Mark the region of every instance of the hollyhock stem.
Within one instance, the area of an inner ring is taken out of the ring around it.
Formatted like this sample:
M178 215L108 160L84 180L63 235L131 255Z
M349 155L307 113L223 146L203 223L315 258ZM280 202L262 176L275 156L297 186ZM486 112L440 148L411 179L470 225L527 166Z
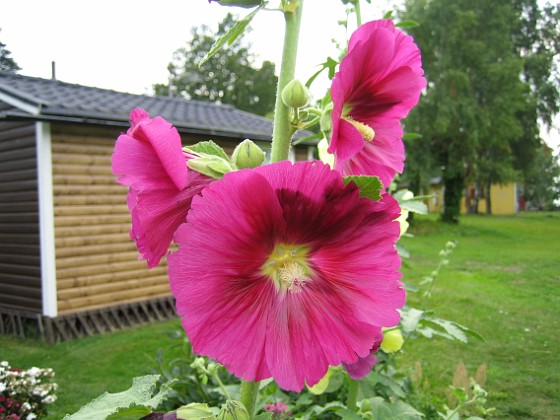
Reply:
M361 26L362 23L361 12L360 0L356 0L354 4L355 6L355 10L357 26Z
M276 162L288 159L291 139L294 130L290 122L290 110L283 102L281 94L285 86L294 79L299 35L303 4L303 0L291 0L296 2L296 6L294 11L284 11L285 23L286 23L282 58L280 71L277 88L276 98L271 156L271 162Z
M347 401L346 405L348 410L355 412L357 411L357 399L358 387L359 383L358 381L351 378L349 378Z
M241 391L240 400L246 408L249 414L249 418L253 418L255 406L258 394L259 388L259 382L242 381L241 386Z

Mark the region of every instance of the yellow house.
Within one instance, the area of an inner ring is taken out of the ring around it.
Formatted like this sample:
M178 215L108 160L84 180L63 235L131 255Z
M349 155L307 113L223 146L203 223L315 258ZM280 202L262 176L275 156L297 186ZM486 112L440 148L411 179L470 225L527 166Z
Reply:
M507 215L516 214L519 210L523 210L524 206L520 196L519 187L518 183L512 182L504 184L493 184L490 189L491 208L492 214L499 215ZM426 201L429 213L439 213L443 211L443 201L444 191L439 178L435 178L431 185L427 195L432 197ZM480 198L478 204L478 213L486 213L486 198ZM467 212L466 203L466 199L464 196L461 202L461 213L464 214ZM469 188L469 192L474 198L474 186Z

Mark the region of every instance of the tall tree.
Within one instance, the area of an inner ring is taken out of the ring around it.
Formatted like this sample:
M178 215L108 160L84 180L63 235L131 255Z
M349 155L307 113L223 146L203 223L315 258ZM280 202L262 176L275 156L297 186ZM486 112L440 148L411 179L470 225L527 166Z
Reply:
M480 193L488 195L489 184L508 182L523 165L524 149L533 150L539 141L537 111L544 98L549 101L559 89L551 77L546 89L537 75L554 73L554 63L548 57L539 61L542 65L532 78L527 75L527 59L539 43L550 46L553 40L545 40L554 32L553 25L539 32L523 22L525 11L508 0L498 0L491 2L484 0L408 0L404 17L416 20L421 24L412 32L421 49L428 83L426 93L407 121L407 130L422 132L425 145L412 147L409 156L409 168L417 167L426 161L419 156L427 152L433 156L436 166L441 168L443 184L445 189L443 220L454 222L458 220L461 201L467 184L476 184ZM553 115L556 110L550 105L547 111ZM525 45L525 56L521 52L520 44ZM534 0L516 0L521 3L530 3ZM538 88L543 88L543 94L537 95Z
M199 69L198 65L210 49L217 38L225 33L235 22L232 15L228 14L220 24L215 34L207 25L193 28L191 38L186 47L178 49L173 56L173 61L168 65L170 84L160 84L154 85L155 94L162 95L180 96L188 99L203 100L232 105L239 109L261 115L265 115L273 111L274 107L277 80L274 63L265 61L259 69L253 67L253 57L247 47L243 46L241 35L234 44L214 55Z
M11 52L6 49L6 44L0 42L0 71L16 72L21 69L15 61L11 56Z

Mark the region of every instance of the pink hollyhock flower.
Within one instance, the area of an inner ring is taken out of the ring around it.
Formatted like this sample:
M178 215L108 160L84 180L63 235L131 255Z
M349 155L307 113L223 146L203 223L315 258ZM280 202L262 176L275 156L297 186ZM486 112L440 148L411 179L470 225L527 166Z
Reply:
M183 325L196 353L216 359L237 376L249 381L259 381L272 376L283 389L300 391L306 383L311 387L325 375L329 366L356 362L370 353L380 326L393 326L399 322L398 309L404 304L405 293L400 282L400 260L394 246L401 230L395 220L401 212L396 201L386 193L378 203L359 196L359 191L355 184L344 185L340 173L319 162L301 162L294 165L285 161L248 170L232 172L207 187L200 196L195 197L186 223L179 228L175 236L180 249L168 257L171 287Z
M383 341L383 334L380 327L374 336L374 343L372 348L369 354L364 357L359 357L357 362L353 363L341 363L351 378L357 380L361 379L367 376L371 371L374 365L377 364L377 359L375 355L379 349L382 341Z
M193 197L214 179L187 168L187 161L195 156L183 151L179 134L173 126L161 117L150 118L143 109L135 109L130 113L131 126L127 133L118 137L112 159L112 170L118 177L117 182L130 187L127 202L132 218L131 238L135 241L142 258L147 260L148 267L155 267L167 252L175 232L180 225L184 223Z
M390 20L379 20L367 23L359 27L350 38L347 55L343 59L332 83L331 96L333 101L332 122L332 137L328 152L335 155L335 168L345 175L376 175L387 187L397 172L402 173L405 158L400 119L404 118L417 103L421 92L426 84L421 66L421 53L411 37L398 30Z

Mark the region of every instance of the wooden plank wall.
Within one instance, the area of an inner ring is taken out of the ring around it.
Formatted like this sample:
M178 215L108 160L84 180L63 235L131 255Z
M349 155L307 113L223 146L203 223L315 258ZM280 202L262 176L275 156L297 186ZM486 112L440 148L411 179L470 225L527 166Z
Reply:
M0 122L0 306L41 314L42 308L38 203L37 165L35 137L35 127L34 123L20 122L16 123Z
M58 306L59 314L65 314L154 298L170 296L165 261L158 267L148 271L145 261L139 261L136 246L129 236L131 218L126 203L128 188L116 183L111 170L111 158L118 129L97 130L77 129L70 131L65 126L53 128L52 140L55 235Z
M85 128L53 125L52 133L53 179L58 310L61 315L170 296L165 258L158 267L148 270L145 261L138 261L138 253L135 245L129 236L131 218L126 203L127 188L117 184L111 170L111 157L119 130L114 128ZM221 138L212 138L230 154L239 141ZM182 134L183 140L187 139L189 144L208 139L194 137ZM306 160L306 146L296 154L298 159Z

